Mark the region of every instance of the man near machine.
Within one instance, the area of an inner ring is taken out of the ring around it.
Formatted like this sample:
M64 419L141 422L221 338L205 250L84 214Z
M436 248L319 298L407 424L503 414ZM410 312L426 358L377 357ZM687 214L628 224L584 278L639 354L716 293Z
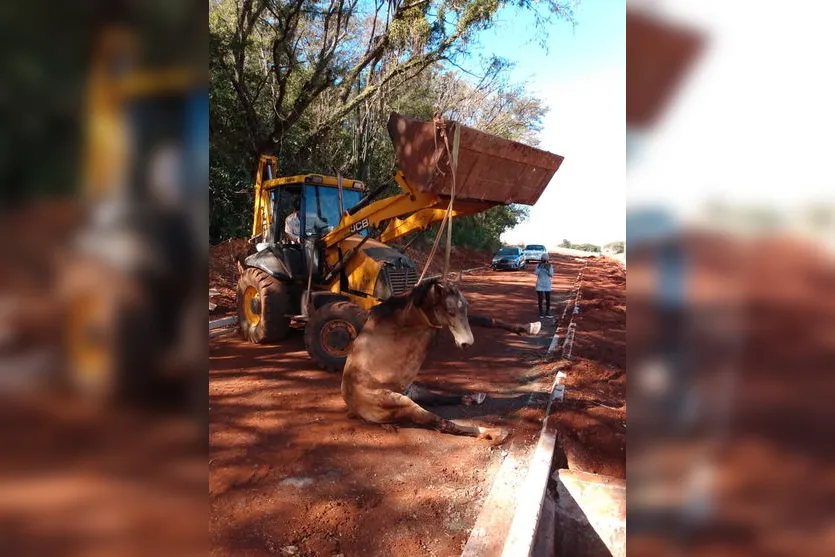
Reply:
M294 211L288 215L285 220L285 233L286 241L294 243L299 243L300 239L300 220L299 218L300 202L299 198L295 198L293 205Z
M285 231L286 241L294 243L300 243L300 235L301 227L299 215L300 207L300 201L297 197L293 202L294 211L287 216L285 220ZM312 234L319 235L328 228L328 224L327 220L320 217L316 214L308 214L306 220L306 232L308 235Z

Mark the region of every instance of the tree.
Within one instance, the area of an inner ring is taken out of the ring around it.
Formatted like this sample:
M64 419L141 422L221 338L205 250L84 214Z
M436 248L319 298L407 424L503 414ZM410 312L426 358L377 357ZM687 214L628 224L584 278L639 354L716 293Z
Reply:
M393 194L394 156L384 127L391 110L426 120L437 110L483 131L534 144L546 109L540 100L528 93L524 85L509 83L510 61L490 58L477 78L456 68L481 31L490 26L500 8L533 11L540 26L553 19L572 21L574 0L388 0L213 0L210 6L211 132L212 221L210 235L213 240L246 234L252 206L252 173L259 153L277 154L280 175L311 171L348 174L373 186L389 183ZM493 209L490 214L498 222L512 222L518 209ZM463 242L467 236L466 219L461 219L461 232L454 233Z
M490 26L501 7L510 6L534 12L540 25L554 18L573 19L573 2L514 0L328 0L218 0L212 3L210 19L211 46L210 51L214 76L230 84L234 92L240 114L250 136L248 145L254 157L261 152L274 152L289 155L308 155L323 136L342 123L355 110L362 110L393 88L401 87L438 62L461 58L478 33ZM315 118L307 118L309 109L317 102L319 110Z
M611 242L604 245L603 249L611 252L615 254L620 254L625 252L625 241L617 241L615 242Z
M596 245L588 243L576 244L571 243L568 239L563 239L559 246L559 247L569 249L592 252L600 252L600 247Z
M463 245L474 248L492 251L501 246L501 234L506 230L518 224L528 218L529 211L527 207L519 205L500 205L478 214L454 219L453 228L453 242L457 245Z
M581 244L572 244L570 249L574 249L582 251L591 252L600 252L600 247L596 245L588 243Z
M449 118L467 125L498 136L536 146L539 142L538 135L542 128L542 120L546 113L547 109L539 98L529 94L523 84L509 83L507 70L513 66L507 60L492 59L485 70L484 74L478 82L473 84L452 72L445 72L433 80L435 107Z

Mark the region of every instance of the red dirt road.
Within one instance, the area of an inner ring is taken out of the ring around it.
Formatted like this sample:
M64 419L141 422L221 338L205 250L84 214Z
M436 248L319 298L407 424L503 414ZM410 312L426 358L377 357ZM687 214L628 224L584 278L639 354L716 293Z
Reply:
M564 367L566 391L565 400L552 416L558 427L560 445L566 457L567 468L625 479L626 412L626 273L619 263L609 259L591 259L584 275L581 288L580 311L574 318L576 331L571 354L572 358Z
M543 334L536 338L521 337L497 330L475 329L475 345L463 352L455 347L448 332L443 331L418 381L437 390L484 391L490 396L482 406L433 408L440 415L465 422L505 427L514 431L510 441L502 448L492 448L483 441L403 426L396 433L347 417L340 394L340 376L315 369L304 349L301 330L275 347L246 344L235 336L219 337L210 342L210 540L213 555L458 555L466 542L504 451L524 451L536 442L555 365L540 362L553 332L553 324ZM465 278L462 286L473 312L525 323L537 318L532 272L509 273L484 272ZM554 295L557 299L572 287L582 263L574 258L556 257ZM607 447L611 440L603 431L591 440L604 439L595 461L607 470L622 468L623 446ZM589 266L594 276L604 260L594 260ZM585 351L579 328L576 350ZM556 302L551 310L559 317L563 306ZM618 366L605 364L610 371Z

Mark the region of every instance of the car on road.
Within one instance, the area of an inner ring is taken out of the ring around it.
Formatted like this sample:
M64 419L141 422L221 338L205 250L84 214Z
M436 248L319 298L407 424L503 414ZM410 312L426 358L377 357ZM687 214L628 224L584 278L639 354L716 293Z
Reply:
M520 247L502 247L494 255L492 260L491 267L493 270L506 269L516 270L523 269L526 263L523 251Z
M530 245L526 245L523 251L523 254L526 262L536 262L541 261L543 256L548 256L548 252L545 246L536 244L532 244Z

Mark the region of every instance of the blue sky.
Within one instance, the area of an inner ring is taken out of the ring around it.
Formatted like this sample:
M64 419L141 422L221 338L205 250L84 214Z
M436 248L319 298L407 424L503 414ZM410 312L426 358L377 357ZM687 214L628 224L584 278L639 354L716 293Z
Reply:
M532 207L530 219L504 235L505 241L556 245L564 238L577 243L590 242L598 244L625 239L625 2L614 0L585 0L576 8L576 26L559 20L548 26L547 51L539 45L532 15L506 8L500 15L498 25L482 34L479 47L473 51L474 56L494 54L517 62L511 76L514 81L522 81L549 106L550 111L544 120L540 148L565 156L563 164L536 205Z

